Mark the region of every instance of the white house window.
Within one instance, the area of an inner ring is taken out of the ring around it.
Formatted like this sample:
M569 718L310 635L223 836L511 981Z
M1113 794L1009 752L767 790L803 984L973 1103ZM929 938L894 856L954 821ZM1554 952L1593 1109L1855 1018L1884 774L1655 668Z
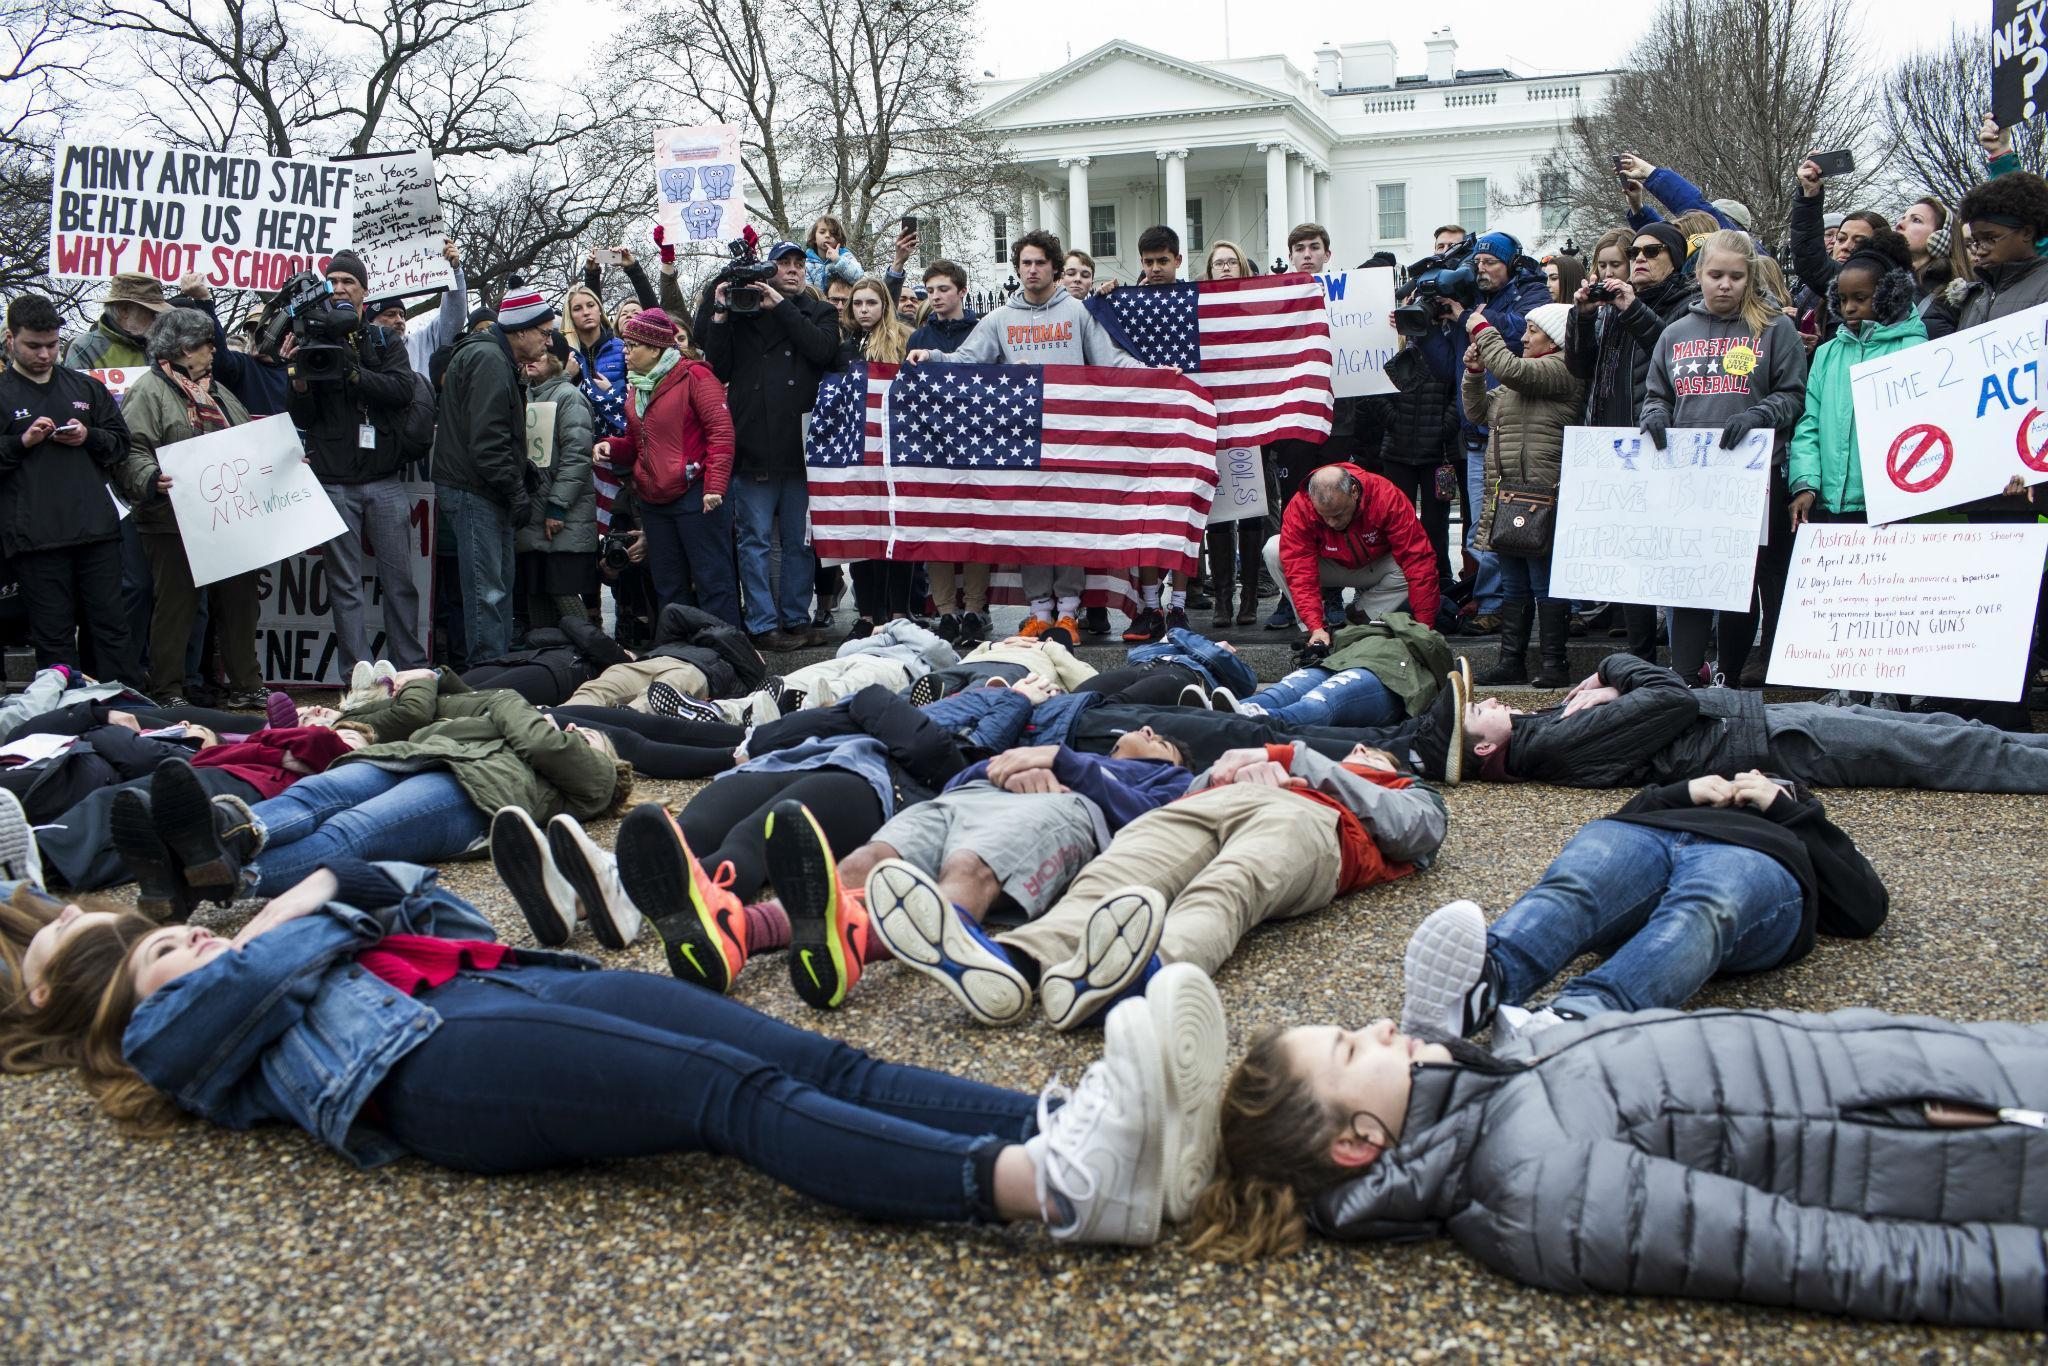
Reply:
M1565 175L1558 171L1544 171L1540 178L1540 205L1542 229L1546 233L1554 233L1562 230L1569 215L1568 182Z
M1385 241L1402 241L1407 238L1406 217L1405 184L1379 184L1377 188L1377 239Z
M1487 231L1489 195L1487 179L1483 177L1457 180L1457 220L1469 233L1476 234Z
M992 215L993 232L994 259L999 263L1008 262L1010 246L1008 230L1007 213L997 212Z
M1205 250L1207 245L1203 203L1202 198L1189 198L1186 203L1188 240L1184 246L1184 254L1190 257Z
M1103 205L1091 205L1089 213L1090 239L1090 254L1098 259L1118 257L1117 212L1115 204Z

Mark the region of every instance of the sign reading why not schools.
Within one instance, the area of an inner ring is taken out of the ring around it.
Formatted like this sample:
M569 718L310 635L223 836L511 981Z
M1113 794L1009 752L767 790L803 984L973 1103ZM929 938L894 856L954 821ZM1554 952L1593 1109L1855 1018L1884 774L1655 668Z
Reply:
M2044 305L1854 366L1850 372L1865 504L1872 524L1890 523L1999 493L2016 474L2029 484L2048 479L2048 403L2044 403L2041 366L2048 305Z
M1670 429L1665 448L1659 451L1645 434L1626 427L1567 427L1551 566L1551 594L1563 598L1741 611L1750 604L1758 538L1768 497L1771 432L1753 432L1732 450L1721 448L1716 429Z
M2018 524L1862 526L1807 524L1798 531L1767 679L1771 684L2016 702L2022 693L2044 556L2048 551L2048 526Z
M160 469L173 480L169 495L195 585L202 586L262 567L338 536L347 528L306 463L292 418L281 414L161 447L157 456Z
M299 270L320 268L335 251L352 244L353 212L352 176L347 167L322 160L213 153L150 143L91 143L64 141L56 149L51 207L50 274L67 278L104 279L123 272L141 272L171 283L188 271L201 271L213 287L274 289Z
M1337 398L1394 393L1395 387L1383 371L1399 346L1399 339L1390 318L1395 305L1394 272L1391 268L1362 268L1317 275L1327 295L1333 354L1333 392Z

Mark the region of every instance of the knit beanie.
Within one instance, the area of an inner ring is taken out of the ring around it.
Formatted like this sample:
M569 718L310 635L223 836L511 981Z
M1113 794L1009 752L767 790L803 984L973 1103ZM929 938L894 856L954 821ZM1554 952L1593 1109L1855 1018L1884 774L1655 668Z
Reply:
M1689 255L1690 245L1686 234L1668 222L1658 221L1650 224L1639 230L1637 237L1651 236L1664 245L1674 266L1681 266Z
M1549 303L1530 310L1527 316L1529 322L1543 331L1557 347L1562 348L1565 344L1568 321L1572 311L1571 306L1563 303Z
M659 309L644 309L625 321L618 333L623 341L634 342L660 349L671 348L678 344L678 332L674 321Z
M1474 255L1489 255L1505 264L1512 264L1521 253L1520 245L1516 238L1505 232L1494 231L1481 234L1475 242Z
M368 277L367 269L361 257L353 251L345 248L333 254L327 266L327 273L331 275L336 273L347 274L355 279L367 289Z
M528 289L522 292L506 294L497 311L497 322L504 331L511 332L546 325L555 315L546 298L537 290Z

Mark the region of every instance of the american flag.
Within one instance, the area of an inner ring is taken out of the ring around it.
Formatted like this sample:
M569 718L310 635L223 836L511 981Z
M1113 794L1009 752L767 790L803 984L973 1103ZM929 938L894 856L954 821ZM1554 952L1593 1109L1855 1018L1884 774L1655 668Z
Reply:
M1252 446L1290 438L1322 443L1331 432L1333 408L1333 352L1325 290L1312 274L1292 273L1240 279L1123 287L1088 299L1088 308L1123 347L1146 364L1177 366L1210 394L1216 404L1220 447Z
M1061 366L856 363L822 382L806 442L814 548L825 559L889 558L1006 564L1082 564L1104 568L1194 569L1217 480L1215 406L1197 385L1168 371Z

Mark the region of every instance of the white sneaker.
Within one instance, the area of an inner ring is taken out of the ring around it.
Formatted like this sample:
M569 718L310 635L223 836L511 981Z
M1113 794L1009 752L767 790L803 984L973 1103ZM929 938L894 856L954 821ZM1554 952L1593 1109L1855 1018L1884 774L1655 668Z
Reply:
M1193 963L1173 963L1161 968L1148 985L1144 996L1160 1051L1166 1094L1165 1125L1162 1141L1163 1218L1176 1222L1185 1220L1213 1173L1220 1136L1220 1103L1226 1075L1227 1029L1221 997L1207 975ZM1140 1017L1121 1008L1112 1011L1105 1026L1106 1045L1113 1051L1127 1051L1137 1044L1127 1037L1130 1021Z
M1483 910L1471 900L1455 900L1433 911L1412 933L1404 954L1404 995L1401 1014L1401 1031L1431 1039L1464 1038L1478 1031L1497 1015L1495 989L1487 974L1487 926Z
M1116 1033L1106 1036L1104 1057L1089 1067L1071 1094L1055 1080L1040 1094L1039 1131L1024 1145L1036 1168L1038 1201L1058 1211L1048 1228L1061 1241L1148 1246L1157 1240L1163 1204L1161 1177L1168 1101L1158 1039L1148 1005L1135 1000L1122 1003L1114 1014Z
M744 699L741 708L743 720L739 723L751 726L760 725L780 719L782 713L775 695L766 690L757 690Z
M1184 686L1178 697L1178 705L1205 710L1211 709L1210 696L1199 684L1191 683Z
M1493 1035L1496 1046L1536 1034L1552 1026L1566 1022L1566 1018L1547 1006L1532 1011L1521 1007L1502 1005L1495 1011Z
M1008 957L952 905L929 875L905 861L889 859L878 862L865 879L865 901L870 927L900 963L942 984L981 1024L1015 1025L1028 1013L1032 998L1030 986Z
M493 866L519 906L537 942L543 947L556 948L568 941L578 921L577 894L556 867L545 840L524 809L507 805L494 813L489 832L489 846Z
M391 661L384 659L379 659L372 665L371 684L382 688L388 693L396 693L394 681L399 671Z
M1074 954L1062 963L1046 968L1041 976L1039 992L1044 1014L1054 1030L1067 1031L1091 1018L1098 1008L1124 991L1143 973L1158 948L1166 911L1165 897L1149 887L1131 886L1110 893L1091 911Z
M623 950L637 938L644 917L622 885L614 855L597 845L571 815L559 813L548 823L547 844L560 875L574 890L574 894L599 943L608 949Z
M42 864L34 831L18 798L11 790L0 789L0 877L30 884L39 889L44 886Z

